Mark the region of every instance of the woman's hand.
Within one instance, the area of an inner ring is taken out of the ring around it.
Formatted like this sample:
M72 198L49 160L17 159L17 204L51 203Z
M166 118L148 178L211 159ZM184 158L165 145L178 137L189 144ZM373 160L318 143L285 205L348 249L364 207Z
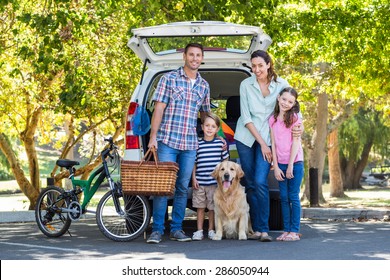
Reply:
M293 137L297 137L300 138L303 132L303 125L299 124L298 124L292 127L292 133Z
M269 146L265 145L261 145L261 149L263 157L263 159L269 162L270 164L272 161L272 152Z

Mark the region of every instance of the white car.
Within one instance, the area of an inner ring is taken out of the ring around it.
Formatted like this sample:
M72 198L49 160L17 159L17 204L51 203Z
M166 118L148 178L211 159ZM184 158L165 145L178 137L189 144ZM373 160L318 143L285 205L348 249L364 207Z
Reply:
M259 27L220 22L180 22L156 26L133 29L133 35L127 44L144 63L144 68L141 79L132 95L127 114L127 121L125 143L124 160L140 160L147 148L148 136L138 136L133 133L131 122L137 104L144 106L149 112L153 113L153 105L151 101L157 84L162 75L167 72L178 68L184 64L183 57L184 47L190 42L201 43L204 47L204 59L199 71L202 77L207 80L210 86L210 95L212 107L218 107L219 116L235 129L235 122L240 114L239 93L240 82L251 75L250 64L250 57L252 52L259 49L266 50L273 40ZM220 111L227 106L225 112Z
M137 104L143 106L152 116L153 108L152 98L159 80L163 74L184 65L183 52L186 45L191 42L201 43L204 48L204 59L199 71L202 77L209 82L210 87L211 109L234 131L237 120L240 115L239 88L242 81L251 75L250 58L253 51L261 49L265 51L272 42L271 38L259 27L222 22L206 21L197 21L195 22L180 22L148 27L133 29L133 35L127 44L144 63L141 80L132 94L127 114L124 160L140 160L146 151L149 139L149 133L143 136L137 136L132 129L131 121ZM234 143L229 146L231 159L239 160ZM201 134L200 125L197 131Z

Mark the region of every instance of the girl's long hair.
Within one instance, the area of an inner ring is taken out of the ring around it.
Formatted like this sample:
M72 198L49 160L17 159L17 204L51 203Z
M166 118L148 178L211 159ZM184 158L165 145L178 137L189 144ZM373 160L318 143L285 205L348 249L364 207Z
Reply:
M297 99L298 98L298 94L296 90L295 89L291 87L287 87L282 90L279 94L280 97L284 92L288 92L289 93L295 97L295 103L293 107L288 111L285 113L284 118L284 124L285 124L287 128L291 127L293 123L297 120L297 118L296 114L300 112L300 107L299 103ZM277 118L280 112L280 109L279 102L277 99L275 106L273 116L276 123L277 119Z

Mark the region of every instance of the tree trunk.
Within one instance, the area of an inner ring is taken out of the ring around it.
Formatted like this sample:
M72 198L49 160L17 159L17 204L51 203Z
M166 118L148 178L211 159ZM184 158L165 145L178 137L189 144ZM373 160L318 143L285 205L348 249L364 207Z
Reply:
M26 186L28 189L25 193L30 202L29 210L35 209L35 205L40 191L40 176L38 159L36 150L34 137L40 117L42 113L42 106L34 109L27 119L26 123L26 127L24 131L20 134L20 138L24 145L29 165L29 173L31 185Z
M361 155L360 160L358 161L355 169L354 180L353 179L354 186L357 186L357 188L361 188L360 179L362 176L364 169L367 165L369 157L370 152L373 145L373 139L370 139L364 146L363 151Z
M4 135L5 134L0 133L0 148L10 165L13 173L20 188L23 193L29 198L30 202L33 200L35 202L39 194L39 190L37 190L33 187L28 179L25 175L20 163L11 147L8 143ZM31 203L29 209L32 210Z
M316 122L316 128L312 140L312 144L308 151L309 164L309 168L318 168L318 183L319 191L318 189L319 199L320 202L325 202L322 191L322 178L325 161L326 153L327 124L328 116L328 96L325 92L318 95L317 113ZM306 180L304 195L306 199L310 199L309 173L308 171L305 176Z
M368 162L369 154L373 145L373 140L369 140L364 146L362 153L361 153L358 158L355 154L351 153L348 159L344 157L341 160L342 166L342 170L343 186L345 190L359 189L361 188L360 179L365 168ZM353 159L360 158L360 160L356 161Z
M101 164L102 160L100 154L98 155L100 156L95 157L93 161L90 161L92 162L81 167L76 170L75 176L82 176L82 178L87 179L84 175L84 174L88 174L92 172L95 168ZM70 175L69 174L67 170L64 170L57 174L53 174L54 179L56 184L62 180L62 179L66 178ZM124 127L123 125L116 127L116 129L113 138L114 140L118 137L122 135ZM120 145L124 144L124 140L123 139L121 140L116 142L116 145Z
M338 130L336 129L330 133L328 141L328 165L330 180L330 197L344 197L345 195L343 189L343 185L341 173L340 160L339 153L338 134Z

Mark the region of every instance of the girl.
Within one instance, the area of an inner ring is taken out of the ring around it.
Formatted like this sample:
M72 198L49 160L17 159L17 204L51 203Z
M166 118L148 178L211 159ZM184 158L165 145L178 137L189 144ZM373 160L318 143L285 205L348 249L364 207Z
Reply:
M300 240L300 236L299 232L300 226L300 216L301 208L299 194L304 171L303 160L303 153L300 136L292 135L292 128L294 125L301 124L301 120L298 116L299 110L299 104L297 100L298 94L295 89L288 87L279 92L273 115L269 118L269 123L271 131L272 153L274 168L274 174L279 183L282 213L284 231L276 240L283 241L295 241Z

